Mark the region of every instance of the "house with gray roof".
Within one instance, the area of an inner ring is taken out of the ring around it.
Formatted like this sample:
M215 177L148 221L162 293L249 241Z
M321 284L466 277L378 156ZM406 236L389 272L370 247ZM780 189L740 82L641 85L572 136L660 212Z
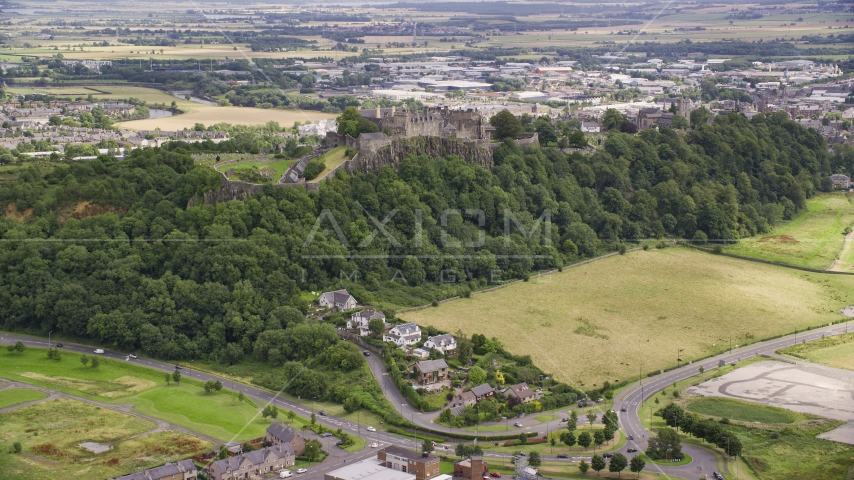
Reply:
M278 472L294 465L295 461L295 453L289 444L280 444L249 452L219 460L213 463L208 468L211 480L222 480L227 479L264 477L272 473Z
M451 354L456 350L457 344L456 340L451 334L442 334L444 335L429 336L425 342L424 347L437 350L446 355Z
M271 445L289 444L297 456L302 455L305 450L305 440L299 436L294 428L286 424L280 420L276 420L266 430L265 440Z
M419 326L414 323L405 323L391 328L388 333L384 334L383 341L388 342L392 342L399 346L411 345L421 341L421 330Z
M174 463L168 463L162 466L136 472L110 480L163 480L167 479L172 480L195 480L198 474L197 469L193 461L189 459L185 459Z
M385 329L385 323L386 317L383 312L372 309L365 309L358 312L354 313L348 321L346 327L351 330L358 330L360 336L366 336L371 334L369 326L371 320L375 319L379 319L383 320L384 326Z
M537 397L536 392L530 388L525 382L508 387L504 392L504 393L508 400L515 399L520 403L526 403L535 400Z
M329 308L335 311L345 311L355 309L358 305L356 299L345 289L335 291L322 293L318 300L319 305L324 308Z
M448 379L448 366L444 359L437 360L428 360L415 363L415 369L418 373L418 380L420 384L425 385L434 383Z
M485 383L474 387L470 390L475 396L478 402L483 400L487 398L494 397L496 391L489 384Z

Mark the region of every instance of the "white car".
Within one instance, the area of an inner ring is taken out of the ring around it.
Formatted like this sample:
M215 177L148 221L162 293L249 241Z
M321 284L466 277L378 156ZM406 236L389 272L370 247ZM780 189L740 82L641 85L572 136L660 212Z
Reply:
M378 448L379 446L380 445L376 442L374 442L369 446L372 448Z
M289 478L293 476L293 473L289 470L284 470L279 473L279 478Z
M136 354L131 353L130 355L129 353L129 358L133 359L137 359L138 358Z
M307 472L307 469L304 468L300 468L296 470L297 475L298 474L303 474Z
M104 350L99 348L100 349L95 349L94 352L96 354L104 354Z
M369 425L366 429L367 431L372 432L376 432L376 429L374 427L370 426Z

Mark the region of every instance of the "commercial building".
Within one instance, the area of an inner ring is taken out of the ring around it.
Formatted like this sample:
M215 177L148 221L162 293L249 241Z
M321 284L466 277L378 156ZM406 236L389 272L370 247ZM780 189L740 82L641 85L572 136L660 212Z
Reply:
M378 451L377 459L381 461L388 468L399 471L414 474L417 480L426 480L436 478L440 473L440 462L439 458L432 455L425 456L418 452L414 451L398 446L390 445Z

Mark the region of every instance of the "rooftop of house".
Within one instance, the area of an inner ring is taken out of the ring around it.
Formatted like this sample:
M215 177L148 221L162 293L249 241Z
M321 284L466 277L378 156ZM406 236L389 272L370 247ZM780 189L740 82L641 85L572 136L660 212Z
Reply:
M419 371L426 373L438 371L442 369L447 369L448 366L444 359L439 359L437 360L428 360L416 363L416 365Z
M189 471L191 472L196 470L196 467L191 459L185 459L174 463L168 463L162 466L133 473L116 478L113 480L157 480L165 478L171 478L176 475Z
M479 397L485 395L494 391L494 389L488 384L485 383L471 388L471 392L475 394L475 395Z

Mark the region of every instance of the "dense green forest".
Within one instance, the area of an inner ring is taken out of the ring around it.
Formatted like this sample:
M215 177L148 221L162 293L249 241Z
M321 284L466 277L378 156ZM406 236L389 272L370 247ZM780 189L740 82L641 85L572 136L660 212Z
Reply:
M277 365L306 358L299 336L312 337L318 352L335 343L330 331L307 333L305 314L310 310L303 293L346 287L364 304L375 304L389 310L424 303L562 265L644 239L672 237L727 242L765 230L800 210L832 166L823 138L778 114L748 119L732 113L687 132L649 129L635 135L611 133L601 148L591 155L536 148L523 151L508 141L495 152L492 172L457 158L409 157L395 170L386 167L377 174L343 174L322 183L318 191L265 186L262 193L246 200L187 206L191 198L220 184L215 171L198 165L181 148L136 150L122 162L103 156L91 162L61 162L49 170L37 162L21 168L15 182L0 189L2 202L27 202L34 207L34 217L24 221L0 219L0 313L6 330L54 331L170 359L204 359L233 365L247 356ZM83 200L102 206L107 213L77 219L57 214ZM534 228L536 220L550 216L551 229Z

